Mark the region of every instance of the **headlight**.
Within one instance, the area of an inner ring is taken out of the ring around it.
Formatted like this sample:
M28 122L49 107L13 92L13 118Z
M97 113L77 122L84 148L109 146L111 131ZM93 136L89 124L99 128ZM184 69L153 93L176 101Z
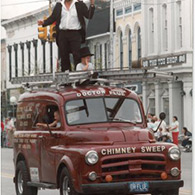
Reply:
M97 152L93 150L92 150L88 152L87 153L85 156L85 160L88 165L93 165L97 163L99 159Z
M176 161L180 159L181 153L178 147L176 146L174 146L170 148L168 154L171 160L172 160Z
M177 177L180 173L179 169L176 167L175 167L171 169L171 175L175 177Z

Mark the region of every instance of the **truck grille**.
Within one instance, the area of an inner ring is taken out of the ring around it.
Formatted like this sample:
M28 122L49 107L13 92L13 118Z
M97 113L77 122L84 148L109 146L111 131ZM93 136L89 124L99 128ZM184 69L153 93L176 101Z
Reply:
M137 154L127 155L123 155L111 156L107 156L102 158L102 163L101 167L102 171L102 179L105 180L105 176L108 175L112 175L113 179L113 181L118 181L137 180L141 180L145 179L150 180L157 179L161 179L161 173L166 170L165 169L166 163L165 158L163 154L151 154L135 153Z

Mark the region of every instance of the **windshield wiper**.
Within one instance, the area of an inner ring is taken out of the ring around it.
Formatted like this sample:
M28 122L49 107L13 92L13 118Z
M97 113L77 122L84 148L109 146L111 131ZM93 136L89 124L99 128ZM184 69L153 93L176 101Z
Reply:
M120 118L114 118L110 117L109 120L112 121L116 121L130 123L135 125L138 123L135 121L131 121L126 119Z

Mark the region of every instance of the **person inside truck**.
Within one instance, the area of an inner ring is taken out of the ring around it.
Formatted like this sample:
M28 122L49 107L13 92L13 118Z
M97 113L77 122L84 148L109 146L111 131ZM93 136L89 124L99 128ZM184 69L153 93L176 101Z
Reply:
M83 71L92 70L94 69L94 65L90 62L91 55L92 56L95 54L91 54L89 49L88 47L84 47L80 49L80 51L81 63L78 63L76 69L76 71Z
M49 124L45 123L37 123L36 126L39 127L45 127L43 128L49 127L53 127L57 128L61 126L60 117L59 111L55 111L54 114L54 121L53 122Z

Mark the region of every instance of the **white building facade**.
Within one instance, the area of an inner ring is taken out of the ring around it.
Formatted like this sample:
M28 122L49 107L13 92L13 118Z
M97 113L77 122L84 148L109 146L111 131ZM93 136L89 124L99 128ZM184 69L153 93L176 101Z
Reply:
M141 81L142 83L141 97L146 111L150 112L158 116L160 112L165 112L167 116L166 121L169 126L171 124L173 116L177 116L180 124L180 131L184 125L190 130L192 130L192 95L193 90L192 81L193 51L192 44L193 35L192 22L192 0L187 1L177 0L170 1L168 0L114 0L115 21L116 29L114 45L115 50L114 54L115 68L139 68L139 59L141 58L141 68L148 70L154 70L158 72L172 72L176 79L171 81L167 79L144 82ZM136 61L137 59L138 66L136 67Z
M146 83L148 82L143 83L143 100L145 108L149 106L150 112L157 114L164 110L168 116L167 121L171 124L173 116L177 116L179 120L181 130L183 126L187 127L191 132L192 128L192 88L193 90L192 81L193 51L193 31L192 22L193 11L192 0L187 1L177 0L170 1L166 0L142 0L142 64L145 69L154 69L158 71L167 71L172 72L178 77L177 81L162 82Z
M3 70L5 75L6 81L4 81L6 88L4 92L5 100L7 109L4 109L3 117L14 116L15 109L13 109L17 102L16 101L14 106L10 101L10 97L15 97L17 101L19 97L23 90L20 85L15 85L11 84L11 79L15 77L27 76L45 73L49 73L57 70L58 49L55 43L51 43L47 41L42 41L38 39L38 28L37 21L44 18L44 16L49 16L48 5L38 10L10 19L6 20L2 22L2 26L5 28L7 37L5 41L6 41L5 52L5 63L6 71Z
M141 33L142 29L141 24L141 18L142 8L141 3L140 1L124 0L123 1L119 0L115 0L114 3L114 9L115 27L116 31L114 41L114 62L115 68L126 69L136 68L140 68L141 64L140 62L141 58Z

